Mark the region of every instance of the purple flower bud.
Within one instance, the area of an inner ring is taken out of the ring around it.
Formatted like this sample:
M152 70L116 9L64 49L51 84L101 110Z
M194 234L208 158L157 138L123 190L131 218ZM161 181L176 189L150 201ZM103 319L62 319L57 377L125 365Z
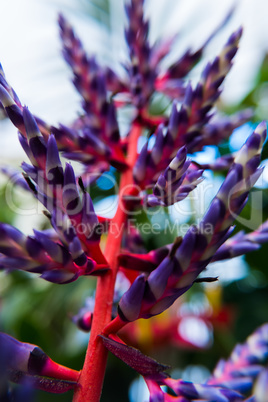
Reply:
M156 138L155 143L150 154L153 165L156 166L160 161L162 156L163 150L164 141L163 128L164 128L163 125L159 125L156 134Z
M7 90L3 85L4 84L0 83L0 102L3 106L8 116L12 122L18 129L24 133L24 126L22 114L20 107L17 105L13 98Z
M78 273L73 273L69 271L65 271L64 269L60 269L56 270L57 269L53 270L49 270L44 272L41 276L41 278L47 280L45 281L51 282L57 284L66 284L75 281L78 277Z
M61 264L66 265L71 261L70 255L64 247L62 246L57 242L53 241L44 233L40 231L34 230L35 237L42 245L46 252L52 259L54 261Z
M47 150L45 142L43 137L40 131L34 118L27 108L25 107L23 110L23 117L28 140L29 146L36 161L35 165L37 164L41 166L43 168L45 168Z
M81 213L82 206L79 193L77 187L76 183L76 179L73 168L72 167L69 163L67 163L65 168L64 175L64 183L62 197L63 204L66 211L69 216L71 217L80 213Z
M153 189L153 195L150 194L144 197L143 203L151 207L159 205L166 206L174 204L176 202L186 198L189 193L196 188L196 186L203 180L199 178L202 174L202 170L194 171L190 170L190 161L186 160L187 152L186 147L181 147L178 151L176 156L172 160L169 165L159 177L156 184Z
M136 182L139 183L143 182L143 181L145 178L146 174L147 156L147 151L148 145L146 142L139 155L136 163L133 169L133 176Z
M145 279L144 275L139 275L135 280L128 291L124 294L118 305L118 312L121 319L125 321L134 321L139 317L141 305L143 299L145 288Z
M63 183L63 170L59 156L59 153L56 141L54 135L51 135L48 140L47 147L46 173L47 178L49 183L53 185L62 185Z
M183 103L187 110L188 108L190 109L192 105L193 97L193 92L191 84L187 84L189 85L187 86L185 96L184 101Z
M160 298L162 295L167 285L167 282L169 278L172 273L174 267L174 263L169 258L165 258L159 265L156 269L152 271L147 280L150 289L156 300Z
M18 136L20 143L24 151L33 165L36 163L35 158L29 146L27 139L23 135L19 133Z
M174 141L176 140L178 130L179 122L179 114L177 108L177 103L173 101L172 108L169 120L168 130L171 136Z
M44 367L48 358L46 354L40 349L34 345L26 343L22 343L10 336L4 333L0 333L0 343L6 347L10 352L10 357L8 363L8 367L12 370L20 371L33 374L41 374L42 370Z

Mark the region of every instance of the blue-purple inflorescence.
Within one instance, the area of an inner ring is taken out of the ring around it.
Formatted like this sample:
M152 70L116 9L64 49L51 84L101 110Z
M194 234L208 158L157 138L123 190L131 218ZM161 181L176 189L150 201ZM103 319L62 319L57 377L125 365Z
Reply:
M249 191L258 179L262 171L258 166L260 159L260 155L266 135L266 123L261 123L249 138L237 154L224 182L199 225L190 227L184 238L174 244L167 255L161 262L149 275L141 274L134 282L128 291L124 295L119 304L119 316L124 321L133 321L139 318L147 318L160 313L173 304L175 300L189 289L214 256L216 252L229 236L234 221L241 211L247 201Z
M264 366L267 362L268 356L268 323L259 328L248 338L244 344L237 345L228 360L221 360L216 367L211 377L203 384L196 384L179 379L175 380L169 377L165 372L169 367L158 363L154 360L142 354L137 350L126 345L111 338L102 337L104 344L110 351L143 376L148 386L150 393L150 402L167 401L189 402L193 401L228 402L246 401L246 396L254 389L255 401L265 401L267 386L267 371ZM160 387L164 385L169 388ZM167 390L172 390L172 394Z
M55 138L52 134L46 142L39 129L34 118L26 107L22 114L26 136L20 135L20 141L29 159L32 164L23 163L24 177L30 189L47 210L47 215L57 235L57 241L50 239L46 233L35 231L33 236L27 236L11 226L6 224L1 224L0 263L2 269L20 269L41 274L42 278L55 283L64 283L72 281L82 275L97 274L108 268L106 261L99 248L100 234L97 216L95 214L92 202L88 193L84 191L81 199L72 166L67 163L64 171L61 163Z
M125 3L126 18L125 35L129 59L124 63L125 75L123 79L110 67L102 67L94 55L88 55L75 31L63 15L58 16L63 55L73 74L73 83L81 98L81 112L78 118L68 125L52 126L34 115L22 104L0 65L0 104L3 112L19 131L19 140L29 160L21 165L23 173L9 167L0 167L1 171L15 184L30 192L40 202L51 225L49 230L33 230L33 234L27 236L10 224L0 223L0 268L9 271L17 269L39 274L45 280L59 284L71 282L84 275L108 275L115 272L117 277L108 302L103 293L100 299L112 307L112 321L97 334L105 347L144 377L150 392L150 402L189 401L232 402L245 400L260 402L265 401L267 386L267 371L262 365L268 361L267 324L257 330L244 345L238 345L228 360L220 362L206 384L195 384L181 380L172 380L165 372L168 368L124 343L117 334L119 329L140 318L149 318L165 311L196 282L211 278L197 278L210 262L232 258L257 249L268 240L267 222L251 233L239 232L232 237L233 224L247 202L249 192L263 171L260 167L261 153L266 136L266 124L260 123L237 154L224 155L200 165L195 160L193 153L209 145L217 146L227 140L234 130L251 119L254 112L248 109L230 116L218 115L217 102L222 90L222 83L232 67L242 33L241 27L231 35L218 56L205 65L196 84L189 83L188 74L201 58L206 46L219 30L226 24L233 13L233 8L198 50L188 50L164 70L162 61L169 55L177 36L150 43L150 21L145 15L145 0L130 0ZM198 224L190 226L184 237L176 237L172 243L147 252L145 243L131 213L145 207L168 207L186 198L201 183L205 169L217 171L228 170L227 176L204 216ZM50 392L64 392L77 386L78 373L55 363L37 346L20 342L6 334L0 333L0 397L11 401L7 381L24 382L26 392L29 385ZM118 213L114 219L97 218L87 187L112 167L124 176L124 184L129 191L120 188ZM104 228L99 225L104 221L111 244L113 224L121 221L122 226L115 229L122 234L117 248L107 244L114 253L115 263L107 262L100 243ZM73 319L80 329L90 331L95 318L95 293L87 301L86 305ZM161 93L169 104L166 115L151 114L151 106L157 93ZM121 135L117 109L129 105L129 135ZM81 162L82 175L77 177L70 160ZM143 135L143 146L138 150L138 136ZM64 164L62 158L69 159Z
M225 360L220 360L213 372L212 376L207 380L207 385L220 386L236 390L242 393L247 393L251 391L255 381L260 375L260 392L263 398L266 395L265 390L261 385L263 380L262 381L263 372L265 372L263 365L267 363L268 355L268 325L265 324L259 328L251 335L250 335L245 343L236 345L229 359Z
M219 56L214 59L212 63L208 63L204 69L200 80L194 89L191 84L188 84L184 98L180 105L174 100L167 127L160 125L154 136L155 140L153 147L149 150L146 143L142 149L133 170L134 177L137 184L143 188L152 184L162 170L164 170L174 156L174 151L186 144L188 152L192 152L202 150L203 146L207 144L207 139L208 133L204 132L204 128L212 116L210 112L221 92L219 88L232 65L232 60L236 53L239 41L242 33L242 29L238 29L229 39ZM223 140L219 135L213 138L214 144ZM244 122L245 115L241 115L241 122Z

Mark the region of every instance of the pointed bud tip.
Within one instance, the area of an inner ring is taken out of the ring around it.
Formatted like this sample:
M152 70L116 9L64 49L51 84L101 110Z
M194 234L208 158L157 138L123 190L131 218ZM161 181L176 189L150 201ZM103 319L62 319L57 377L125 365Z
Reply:
M259 123L255 130L256 133L260 135L265 139L267 134L267 126L266 121L261 121L263 122Z

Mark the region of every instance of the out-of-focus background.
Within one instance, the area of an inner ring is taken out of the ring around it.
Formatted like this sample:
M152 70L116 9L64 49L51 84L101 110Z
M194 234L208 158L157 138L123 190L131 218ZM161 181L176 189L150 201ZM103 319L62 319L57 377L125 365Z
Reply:
M98 62L113 66L118 73L124 73L120 63L126 60L126 46L124 40L124 30L125 18L122 0L2 0L0 18L0 59L8 80L15 90L23 104L29 105L30 111L52 124L69 123L81 112L78 95L72 85L70 71L62 58L57 22L58 12L62 12L74 27L89 54L97 54ZM179 335L172 348L168 348L164 337L151 348L150 343L154 329L143 322L139 326L137 338L133 340L141 349L164 363L171 363L178 371L173 374L189 380L198 381L206 377L220 356L227 357L236 342L241 341L258 325L267 320L268 303L267 294L268 269L264 250L215 267L216 275L222 276L219 285L198 286L172 312L178 318L174 326ZM92 293L94 281L86 280L63 286L53 285L18 272L9 275L1 274L0 287L0 328L21 340L38 344L55 360L77 369L81 369L88 335L78 331L69 318L82 306L84 299ZM268 3L264 0L242 0L237 2L235 14L227 25L207 47L204 59L192 74L194 81L204 63L218 53L232 31L243 24L244 32L239 51L235 58L234 66L225 82L221 103L224 110L230 112L250 106L256 109L254 121L268 118L268 60L266 56L268 49ZM234 1L217 2L212 0L147 0L146 12L151 21L151 40L181 32L167 63L175 60L189 47L198 48L228 12ZM136 374L112 357L109 362L102 401L142 401L148 398ZM17 216L14 211L23 204L30 209L32 201L25 195L13 196L14 208L9 208L6 202L6 180L0 176L0 220L14 224L29 234L31 227L42 225L42 219L32 214ZM17 139L16 129L5 119L0 124L0 163L19 166L25 157ZM232 136L231 149L236 150L244 141L251 127L247 125ZM268 217L267 173L259 187L263 189L264 220ZM50 396L50 401L71 401L71 393L60 396ZM37 395L37 401L46 401L47 395L41 392ZM215 187L221 180L220 176L215 178ZM154 326L161 325L162 320L154 322ZM244 216L248 215L251 209L245 209Z

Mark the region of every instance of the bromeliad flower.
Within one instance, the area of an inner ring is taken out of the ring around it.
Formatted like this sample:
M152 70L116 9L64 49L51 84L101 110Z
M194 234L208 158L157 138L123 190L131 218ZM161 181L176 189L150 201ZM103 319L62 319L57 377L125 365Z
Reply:
M100 249L99 244L101 232L99 230L98 219L95 214L92 202L88 193L83 189L82 202L79 194L74 173L71 165L67 164L64 172L60 160L56 142L53 135L49 137L47 143L39 130L35 120L28 109L24 108L22 115L26 137L20 134L20 140L23 147L32 164L23 163L22 166L25 172L26 181L36 197L48 210L50 221L57 234L57 241L51 240L46 233L35 231L35 237L26 236L11 226L1 224L1 243L0 252L1 268L10 269L20 269L33 272L40 273L42 278L55 283L64 283L72 281L82 275L97 274L107 268L107 263Z
M214 254L211 261L212 262L220 261L240 256L259 249L262 245L268 241L267 230L268 223L267 221L254 231L247 233L240 231L225 241ZM153 250L148 253L139 254L126 252L127 253L121 253L119 257L119 263L122 268L126 268L136 270L138 265L141 271L150 273L157 267L170 252L172 248L172 244L169 244L158 249Z
M242 230L227 240L218 250L213 257L213 261L217 261L226 259L231 258L245 254L251 251L254 251L260 248L262 244L266 243L268 240L268 220L264 224L260 225L260 227L254 231L246 234Z
M108 159L112 165L122 169L127 165L123 153L123 147L120 141L120 136L115 107L112 100L108 98L108 90L116 91L124 88L115 74L110 68L103 71L94 58L88 58L84 50L80 41L76 36L72 28L61 14L59 17L59 23L61 31L61 37L63 44L63 54L65 59L73 70L74 76L73 82L76 88L83 97L83 108L86 114L73 123L72 129L79 133L83 133L85 146L87 146L90 154L95 155L104 162ZM75 150L72 152L65 152L66 157L79 160L79 154L84 154L83 145L77 153L77 159ZM63 137L68 129L61 127L57 134Z
M201 148L207 144L203 137L203 129L208 122L211 116L210 112L220 94L219 88L225 77L232 65L232 60L237 50L238 43L242 33L241 28L229 38L229 39L219 56L215 58L213 62L208 64L203 71L201 79L193 90L191 84L188 85L184 99L180 106L174 101L166 132L164 125L160 126L155 135L155 141L151 150L147 150L147 144L145 144L138 158L135 166L133 170L134 178L137 184L143 188L147 185L150 185L171 160L174 155L174 150L186 144L188 152L192 152L203 149ZM222 139L218 137L219 143Z
M184 147L178 151L176 156L165 170L163 174L160 175L153 189L153 194L147 196L147 200L145 200L146 205L151 206L158 206L156 205L169 206L177 202L182 200L188 196L188 194L196 188L198 184L202 182L202 177L203 170L192 168L190 168L191 161L186 159L186 148Z
M107 329L108 333L113 330L113 325L124 326L127 322L142 318L147 318L160 313L172 305L174 301L191 287L199 275L206 267L213 257L215 253L230 235L231 225L246 203L249 191L255 183L263 170L258 168L261 150L266 136L266 123L261 123L252 134L238 153L228 174L217 195L212 202L207 212L199 225L190 227L184 238L174 243L169 253L155 269L148 275L140 274L130 288L124 295L119 304L118 317Z
M161 173L152 189L152 194L136 191L140 194L136 195L125 196L124 199L126 205L129 209L133 208L163 206L169 206L186 198L197 186L203 180L202 176L203 170L199 169L194 165L191 165L191 161L187 159L187 151L186 147L182 147L178 151L176 155L165 170ZM139 162L136 166L134 172L135 177L142 182L141 187L145 182L151 180L146 177L146 170L147 148L145 146L140 155ZM147 190L151 187L148 185Z
M222 23L196 51L188 50L163 72L162 61L169 53L176 37L150 44L150 21L144 16L144 0L129 0L125 7L127 18L125 33L130 59L124 64L126 74L122 79L109 67L102 67L95 57L86 53L79 38L64 16L58 16L64 57L73 72L73 82L82 99L82 111L75 121L55 127L34 116L22 104L0 67L0 100L4 112L19 131L19 140L30 161L22 163L23 177L8 168L2 168L6 175L33 194L43 206L53 229L41 231L34 230L32 236L27 236L9 224L0 224L0 268L10 271L19 269L40 274L42 278L55 283L69 283L81 276L102 274L92 295L87 311L83 310L73 320L85 330L90 330L89 346L81 374L53 363L36 345L24 344L4 334L0 335L0 342L11 352L10 359L5 359L5 353L0 350L9 379L16 382L26 378L34 386L52 392L63 392L75 386L74 402L98 401L100 397L108 349L144 377L151 394L151 402L204 400L221 402L243 400L244 391L250 392L255 375L260 375L256 393L262 392L265 374L260 374L259 356L267 355L266 329L257 332L257 345L251 338L246 346L238 347L230 360L224 363L220 375L213 374L206 384L194 384L181 380L171 380L166 372L167 367L127 345L119 337L117 332L127 324L142 318L148 319L165 311L196 282L216 280L199 276L210 262L232 257L257 249L260 244L267 241L267 223L248 235L241 232L232 237L233 223L247 202L249 192L262 172L258 167L262 147L266 136L265 124L261 123L236 155L224 155L201 166L188 156L208 145L217 145L227 140L235 129L252 117L252 111L246 110L229 117L217 114L217 103L222 89L221 85L232 66L242 33L242 27L231 35L219 55L206 65L196 85L190 83L186 76L202 56L205 46L231 16L232 10ZM136 212L135 208L150 207L167 207L184 199L202 180L203 169L230 170L202 220L196 225L192 225L184 237L177 237L173 243L152 251L131 219ZM111 167L116 168L115 178L120 180L116 213L112 219L99 219L95 213L92 200L87 190L96 179ZM156 92L161 92L169 104L166 115L152 115L151 108ZM117 109L131 105L127 110L129 132L125 137L120 134ZM61 157L80 162L82 173L78 178L70 162L63 164ZM100 248L101 231L100 222L106 225L107 236L105 251ZM141 136L147 137L143 148L139 148ZM251 353L251 344L258 351Z
M151 46L147 40L149 25L143 14L143 1L130 1L126 8L129 24L126 30L126 38L129 46L131 63L127 66L128 80L123 81L109 68L102 68L93 57L89 57L84 50L81 42L70 25L61 14L59 18L64 57L73 70L75 86L84 99L82 105L85 113L69 126L52 127L37 117L36 121L42 134L46 140L50 132L54 134L59 149L68 158L82 162L87 173L92 173L95 179L112 165L121 171L125 170L128 163L124 154L128 140L120 138L115 106L108 93L121 92L130 92L138 111L137 121L141 121L145 129L152 126L150 119L154 121L153 117L147 116L147 104L155 88L165 87L168 82L183 78L200 58L207 43L216 34L217 29L197 52L188 52L164 74L158 72L158 65L169 49L168 41L158 46ZM167 133L165 126L160 126L154 135L155 143L152 149L142 151L133 170L134 178L139 186L154 185L160 173L164 171L175 155L174 151L186 144L189 152L199 150L212 141L215 145L231 134L232 130L250 118L251 112L245 112L230 119L226 118L207 126L208 121L211 117L210 112L220 94L219 87L232 66L232 60L236 52L242 30L238 29L229 39L219 56L207 65L195 89L189 83L181 106L176 96L169 119L163 118L157 119L153 124L154 129L157 121L167 125ZM0 99L8 116L18 129L25 135L20 101L1 70L1 83ZM231 10L219 28L227 22L232 12ZM146 181L140 180L141 176L146 177Z
M148 38L150 23L148 19L144 17L144 0L131 0L125 7L128 23L125 29L125 36L129 51L130 62L125 65L128 75L127 90L129 93L131 101L139 111L141 116L146 119L148 105L155 90L162 92L173 98L179 99L186 91L182 80L200 59L206 46L221 28L226 24L233 12L232 8L222 22L199 49L195 51L188 50L182 55L180 59L168 67L166 71L161 71L161 62L170 51L172 46L176 39L176 35L172 38L167 39L151 45Z
M56 241L52 240L45 232L34 231L34 236L27 236L12 226L7 224L0 224L0 268L10 271L17 269L40 274L42 278L52 282L61 284L70 282L75 280L82 275L96 275L104 272L102 271L107 269L107 265L99 265L80 248L80 244L76 244L77 237L71 232L64 235L65 239L69 238L70 244L59 239Z
M59 149L67 158L82 162L87 167L87 171L95 173L96 177L104 171L109 169L110 163L116 166L119 170L123 170L127 167L123 152L123 145L120 145L119 140L120 140L115 110L113 104L106 101L107 95L105 86L103 89L103 82L101 77L99 77L101 88L94 89L93 106L93 110L84 117L77 120L70 128L63 125L57 128L49 125L39 118L35 118L39 131L46 141L51 133L54 134ZM2 73L0 83L0 101L4 108L7 115L23 136L26 137L26 131L24 122L22 105L13 89L6 80L2 69ZM99 116L97 120L95 113Z

